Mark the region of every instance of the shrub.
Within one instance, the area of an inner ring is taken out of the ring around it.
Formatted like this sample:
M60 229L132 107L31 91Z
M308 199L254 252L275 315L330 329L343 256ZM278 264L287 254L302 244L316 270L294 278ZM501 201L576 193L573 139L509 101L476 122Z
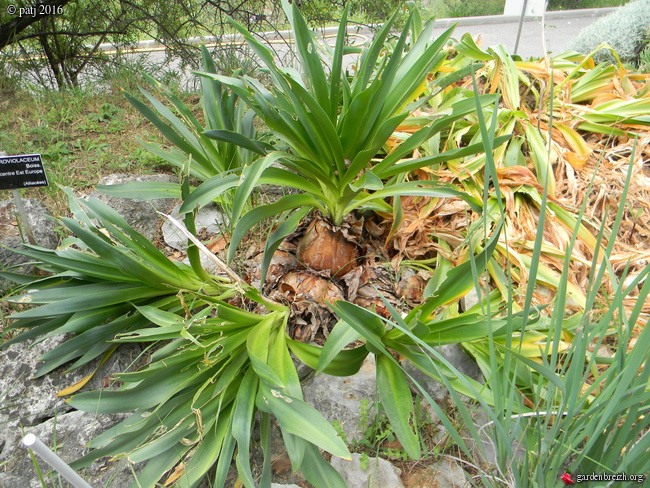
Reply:
M396 10L403 10L406 0L340 0L336 1L322 0L302 0L304 1L296 2L302 14L311 22L315 23L332 21L340 17L341 9L348 8L351 14L359 16L365 21L370 23L386 21Z
M444 0L443 2L448 12L449 16L454 18L459 17L486 16L487 15L498 15L503 13L505 3L504 0L487 0L480 2L469 2L461 0Z
M599 49L595 56L596 61L614 61L613 55L607 49L600 49L601 44L605 43L612 47L618 54L621 60L625 62L637 62L640 53L647 42L650 25L650 0L637 0L618 9L614 12L582 30L578 35L569 45L570 49L586 54Z

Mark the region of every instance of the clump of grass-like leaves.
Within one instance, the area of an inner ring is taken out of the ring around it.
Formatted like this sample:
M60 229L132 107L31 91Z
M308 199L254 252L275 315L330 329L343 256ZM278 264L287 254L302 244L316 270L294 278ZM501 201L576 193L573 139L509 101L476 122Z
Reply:
M463 274L470 273L477 284L485 271L491 251L469 259L472 266L462 265L448 272L447 281L405 318L392 308L390 320L346 302L337 302L336 308L344 323L326 342L322 353L341 346L342 329L347 328L347 338L365 340L378 357L377 364L385 364L403 383L402 395L392 394L394 408L385 410L400 440L408 434L408 420L413 410L413 401L406 392L407 376L391 352L411 361L418 369L447 386L459 415L475 444L467 443L414 378L409 378L437 412L463 455L465 461L477 470L476 478L485 486L541 487L554 486L571 475L601 473L610 475L623 472L642 476L637 481L642 481L650 468L646 453L650 444L650 420L647 413L650 397L647 349L650 344L647 317L642 311L650 293L649 266L629 280L625 271L618 276L608 264L624 210L619 206L607 246L601 247L604 223L596 247L603 255L594 257L584 311L568 316L566 307L571 253L578 236L586 202L579 213L567 250L557 294L550 305L549 317L541 317L533 302L537 268L544 238L542 230L537 232L526 295L521 312L513 310L512 290L506 297L507 308L499 309L489 297L481 303L474 315L465 313L455 319L445 320L432 314L436 307L444 304L453 283L463 282ZM444 344L453 337L476 359L485 379L485 384L480 385L461 374L436 351L434 346ZM603 280L610 282L614 291L607 307L603 308L595 302ZM496 175L489 145L486 149L487 174ZM603 354L604 342L617 344L612 354ZM381 389L378 369L378 389L383 402L389 392ZM622 197L626 196L632 174L629 170ZM459 394L475 399L476 405L469 405ZM632 294L636 303L631 308L625 303ZM543 226L547 206L543 205L540 217ZM480 338L471 336L478 328L484 333ZM499 206L497 211L504 217L504 206ZM541 198L544 204L548 193L544 191ZM484 135L489 130L480 122ZM545 333L537 335L543 323Z
M67 401L74 407L94 413L136 412L91 442L92 451L74 464L80 467L106 455L115 458L128 457L131 462L147 462L133 486L153 486L160 480L179 486L195 486L215 464L217 486L223 486L234 453L240 475L248 487L254 485L249 458L254 420L260 415L263 448L266 456L263 472L263 484L270 480L269 423L271 414L278 421L293 464L315 486L344 486L338 474L321 456L318 446L342 458L350 455L332 426L315 410L304 402L296 369L289 352L286 328L289 315L287 307L268 301L241 281L195 272L198 267L170 261L147 240L132 229L117 213L97 200L80 201L69 194L74 218L60 219L73 235L56 251L30 246L23 253L33 258L45 277L2 274L24 286L9 302L31 306L11 316L13 330L23 331L2 347L37 337L69 334L60 345L44 355L37 377L65 364L75 369L102 355L111 354L120 343L151 344L153 352L149 363L138 371L117 374L121 389L79 393ZM329 373L354 374L365 355L347 354L333 364ZM243 295L267 310L264 314L245 311L223 301L237 294ZM84 386L80 382L62 393L69 395Z

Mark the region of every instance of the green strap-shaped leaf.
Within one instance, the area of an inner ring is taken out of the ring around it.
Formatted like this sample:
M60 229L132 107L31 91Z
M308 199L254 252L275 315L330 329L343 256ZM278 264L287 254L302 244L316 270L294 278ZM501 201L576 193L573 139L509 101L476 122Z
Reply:
M231 221L234 223L238 222L242 212L249 199L251 194L258 184L258 180L267 168L284 156L283 152L273 152L264 157L255 161L249 166L243 168L240 177L234 196L231 211Z
M205 181L198 187L190 193L189 197L185 199L179 210L179 213L185 213L190 212L196 207L202 207L208 204L228 190L237 186L240 180L239 176L231 174L226 176L220 175L215 176Z
M140 260L148 264L160 275L173 277L177 279L177 283L186 283L190 277L182 271L178 264L171 261L149 240L133 229L119 213L106 204L96 199L91 198L79 202L86 210L91 217L99 220L101 225L109 231L113 239L117 239L132 253L139 256ZM170 283L169 278L160 283ZM142 279L142 275L135 274L137 278Z
M230 420L223 444L216 467L214 478L214 486L218 488L222 488L225 486L226 480L230 471L232 458L236 447L236 443L232 434L232 420Z
M155 111L136 98L126 93L124 94L131 104L151 122L155 125L164 137L186 154L192 154L194 160L204 168L211 166L194 135L190 135L194 141L190 142L169 125L162 120ZM144 95L150 100L154 100L157 109L161 108L165 111L169 112L169 110L146 91L142 90ZM186 127L174 116L173 116L178 122L179 126Z
M262 262L260 266L260 287L264 284L269 266L275 252L280 245L288 235L295 231L302 220L311 209L307 207L295 211L288 217L280 223L266 240Z
M335 357L330 360L328 364L321 372L334 376L349 376L357 373L360 369L369 351L364 346L349 350L341 350ZM319 359L322 352L322 348L300 342L301 341L288 340L289 347L294 355L302 362L314 370L320 370L319 365Z
M462 99L452 104L451 109L451 114L443 116L435 120L429 125L422 128L412 135L397 148L374 167L374 171L383 177L384 171L390 168L404 158L408 157L411 153L425 142L435 135L439 133L461 118L476 111L476 101L473 99ZM496 101L496 95L481 95L477 97L481 106L486 106Z
M212 139L226 142L249 150L259 155L265 156L268 153L273 150L273 147L261 141L253 140L238 132L222 129L218 130L217 129L204 131L204 135Z
M286 2L282 2L286 12L289 8L293 10L289 16L295 36L295 43L307 83L309 83L312 92L321 108L327 110L330 108L329 89L325 72L323 66L323 62L319 54L319 47L303 16L298 12L298 7L295 2L290 8Z
M108 185L98 185L94 188L101 193L115 197L145 200L149 200L165 198L180 198L180 187L177 183L167 182L144 181L140 182L136 181L122 184Z
M296 368L289 352L287 345L287 335L282 329L275 337L273 344L269 347L268 365L278 376L282 381L286 388L286 390L290 395L303 400L302 389Z
M380 171L374 170L381 178L387 178L398 174L412 171L423 167L445 162L449 160L453 160L484 152L484 146L482 142L478 142L467 146L448 150L442 153L395 164ZM501 145L510 139L511 135L497 136L493 142L495 148Z
M179 391L196 380L201 375L205 376L205 372L192 368L183 370L183 366L190 366L196 361L191 357L190 360L175 366L175 368L168 367L152 374L136 386L128 390L114 391L84 392L70 398L67 402L73 407L81 410L102 413L116 413L139 409L146 410L166 401Z
M420 441L417 429L414 407L410 389L400 365L394 364L394 358L381 354L376 357L377 390L384 410L400 442L408 455L413 459L419 459L421 454L420 447Z
M332 58L332 65L330 77L330 103L329 116L333 124L337 122L339 103L341 102L342 76L343 58L347 35L347 26L348 8L346 7L342 12L337 33L335 48Z
M147 286L139 286L134 284L118 283L98 283L75 287L75 296L61 300L52 297L60 294L60 290L45 290L22 295L23 300L31 296L31 303L45 303L44 305L21 312L12 316L12 318L25 318L50 317L55 315L73 313L77 311L89 310L97 308L98 304L107 305L113 305L143 298L149 298L161 295L161 291ZM14 302L19 299L10 299Z
M490 61L494 59L495 55L481 49L476 43L473 38L469 33L464 33L461 38L461 41L454 46L457 51L464 56L482 61Z
M256 327L252 329L248 336L247 343L247 349L251 364L256 374L269 385L273 387L282 388L286 386L282 380L268 364L269 346L275 335L273 316L262 319Z
M484 385L460 372L449 369L440 361L428 354L423 353L413 348L404 345L397 342L387 341L390 348L406 358L421 371L430 377L444 384L446 382L450 384L455 391L470 398L477 399L478 395L486 403L490 405L495 405L494 396L490 389ZM450 431L452 436L455 434Z
M357 73L353 81L352 94L353 99L366 89L376 69L377 60L385 46L384 44L391 30L397 16L397 11L391 17L374 36L371 45L367 48L362 50L357 67Z
M336 456L346 459L351 459L350 453L334 427L316 410L300 399L291 396L280 390L270 388L262 383L260 388L263 400L275 416L283 430L302 438Z
M75 221L71 219L63 219L65 225L89 246L97 254L115 268L127 275L136 278L135 283L148 283L151 288L166 289L170 285L180 288L187 286L191 280L181 267L175 265L160 253L150 253L145 250L147 249L133 243L129 246L118 246L110 243L99 229L90 230L81 226ZM143 254L152 259L149 260L143 259ZM122 235L125 241L129 240ZM110 281L119 281L114 279Z
M282 168L279 168L271 166L266 169L259 180L259 184L269 184L284 187L294 188L312 194L320 194L320 189L302 176Z
M322 208L321 204L312 195L288 195L283 197L275 203L255 208L246 213L237 223L232 236L228 253L228 262L230 263L234 257L237 248L239 244L253 226L267 218L278 215L287 210L302 207L317 207Z
M250 447L255 400L260 382L253 369L249 369L246 374L238 392L233 414L232 434L237 442L237 450L236 463L239 474L244 484L248 488L255 488L255 484L250 465Z
M82 457L70 464L76 469L90 465L96 460L106 456L113 456L117 454L128 452L140 445L160 427L167 428L172 427L181 420L188 410L191 410L191 402L192 392L187 392L175 397L173 402L166 403L156 410L156 415L143 415L139 412L131 415L126 419L102 432L87 444L92 450Z
M407 317L407 321L416 314L421 314L422 317L427 317L438 307L446 304L463 296L469 292L474 285L474 280L471 259L461 264L454 267L448 271L445 280L439 287L437 292L428 300L422 305L413 309ZM484 249L474 258L477 268L477 273L480 275L485 269L497 245L503 225L503 221L499 221L496 226L490 239Z
M416 180L387 186L383 190L379 190L375 192L352 201L344 213L348 213L355 209L375 200L382 199L391 196L399 196L403 195L418 196L425 196L437 198L454 197L461 197L476 211L480 211L481 208L472 196L466 193L460 191L454 186L448 183L429 181L418 181Z
M168 162L172 165L178 168L182 168L188 159L188 154L174 147L172 148L167 148L161 144L153 142L148 142L139 138L138 143L153 154ZM215 175L215 174L197 165L193 165L190 169L191 174L203 180Z
M385 350L383 339L386 334L386 326L382 317L371 311L365 309L355 304L342 300L338 300L335 304L328 304L338 316L365 338L366 342L366 348L373 353L378 354Z
M306 444L304 451L304 457L301 466L301 472L309 482L316 488L347 488L347 485L339 473L334 467L323 458L317 447L311 444Z
M228 407L219 413L218 421L214 422L201 432L201 440L199 445L192 455L184 470L182 476L177 483L180 487L185 485L192 486L199 482L214 465L220 457L220 454L227 457L227 453L221 453L225 438L230 434L229 427L231 424L231 417L230 408Z
M173 449L170 449L164 453L148 461L146 465L142 470L138 472L137 479L128 488L153 488L166 472L173 468L182 458L182 451Z
M33 319L14 320L10 327L3 329L7 332L11 331L29 329L5 342L0 345L0 349L6 348L13 344L19 343L31 339L43 336L57 329L66 323L71 314L61 316L51 319L43 319L39 318Z
M343 321L339 321L331 331L323 347L319 359L318 357L317 372L324 372L332 362L346 346L359 339L359 333Z

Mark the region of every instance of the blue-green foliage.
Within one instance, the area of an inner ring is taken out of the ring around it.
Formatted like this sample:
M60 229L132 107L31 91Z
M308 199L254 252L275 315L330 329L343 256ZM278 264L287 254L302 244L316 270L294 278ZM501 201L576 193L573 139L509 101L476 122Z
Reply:
M590 53L602 43L607 43L618 53L621 60L625 62L635 62L643 48L647 43L650 37L650 0L636 0L618 9L609 15L601 18L593 24L583 29L579 34L569 45L570 49L586 54ZM607 49L601 49L595 56L595 60L601 62L606 61L610 62L614 60L612 55Z

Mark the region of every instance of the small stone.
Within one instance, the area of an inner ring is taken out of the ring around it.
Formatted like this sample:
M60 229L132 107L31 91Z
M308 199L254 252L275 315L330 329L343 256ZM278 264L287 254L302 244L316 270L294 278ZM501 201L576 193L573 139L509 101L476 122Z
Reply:
M450 344L434 348L453 366L462 373L475 380L482 381L482 375L476 362L457 344ZM406 360L401 363L406 373L410 374L424 388L434 401L445 404L449 393L446 387L442 384L425 374L413 365L410 361Z
M479 297L476 288L472 288L467 294L460 299L460 304L462 311L466 311L479 303Z
M205 233L209 235L217 235L221 234L227 221L227 218L217 205L212 204L204 206L198 211L195 220L196 234ZM187 250L187 238L181 230L166 219L162 226L163 239L168 246L183 252ZM170 215L184 226L183 221L183 217L178 212L180 205L177 205L172 211Z
M360 402L365 399L372 405L376 396L376 381L375 376L376 370L374 356L369 355L363 364L359 372L354 375L346 377L337 377L324 374L316 375L303 387L304 400L317 410L330 422L337 421L345 434L347 442L355 442L363 439L364 431L362 424ZM371 420L374 413L369 413Z
M430 469L433 474L434 483L433 486L440 488L463 488L470 487L471 483L468 481L466 473L464 471L455 461L444 458L431 466Z
M370 457L366 459L367 463L367 469L362 469L362 455L358 453L353 453L351 462L341 458L333 457L330 463L340 474L348 488L403 488L404 486L400 479L401 470L392 465L389 461L376 457Z
M14 249L23 249L23 242L27 242L27 238L22 234L15 217L16 213L15 205L13 200L0 201L0 270L6 270L12 267L11 271L25 273L31 273L34 268L30 265L24 265L31 259L11 250ZM58 237L54 230L55 224L50 218L51 214L41 202L35 199L21 199L29 222L29 227L38 245L45 248L54 249L58 243ZM13 286L8 282L0 278L0 297Z

